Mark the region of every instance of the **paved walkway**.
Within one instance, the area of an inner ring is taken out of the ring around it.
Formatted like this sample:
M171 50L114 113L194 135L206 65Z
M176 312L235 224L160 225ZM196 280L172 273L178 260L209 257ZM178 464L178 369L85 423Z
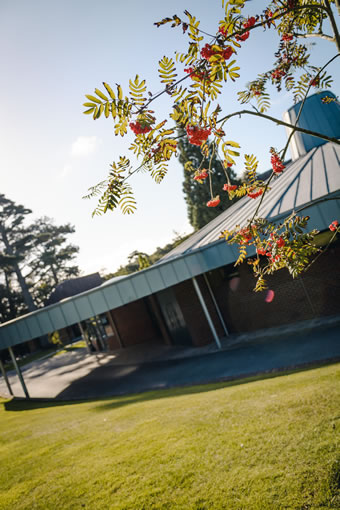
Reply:
M111 354L88 355L85 350L78 350L24 366L23 374L31 397L56 398L65 400L72 399L94 398L132 393L156 389L226 380L252 374L293 367L315 362L340 359L340 320L326 320L321 323L315 322L306 327L302 324L293 330L288 328L281 328L259 332L250 335L232 336L222 342L223 351L218 351L213 343L201 349L193 348L173 348L159 345L149 346L138 346ZM9 377L15 396L23 396L23 392L15 374L11 372ZM8 394L4 381L0 376L0 394L4 395Z

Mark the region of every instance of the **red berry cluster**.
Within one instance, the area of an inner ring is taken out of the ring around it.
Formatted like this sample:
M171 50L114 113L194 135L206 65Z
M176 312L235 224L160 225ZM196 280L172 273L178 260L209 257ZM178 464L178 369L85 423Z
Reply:
M255 17L250 17L247 21L243 23L243 27L245 28L249 28L253 26L254 25L256 21ZM237 34L234 38L238 41L244 41L248 39L250 33L248 32L250 31L247 31L241 35Z
M227 46L226 48L219 48L221 49L214 48L209 44L208 43L202 48L201 53L201 55L203 59L209 60L212 56L217 55L221 56L224 60L226 60L230 58L234 51L231 46Z
M250 87L250 91L253 95L258 96L262 94L263 92L263 84L254 82Z
M194 176L194 180L196 180L197 181L206 179L208 176L208 174L206 170L202 170L202 172L201 173Z
M329 225L329 229L332 231L338 230L337 229L339 225L339 222L336 220L334 221Z
M250 198L254 199L263 194L264 190L261 188L255 191L253 189L249 189L247 192L247 194Z
M227 37L227 29L221 26L220 26L218 30L218 32L224 36L225 37Z
M318 76L310 80L309 85L311 86L318 87L320 84L320 77Z
M276 243L277 247L280 248L284 247L285 245L285 240L281 237L280 236Z
M206 207L215 207L219 205L220 204L220 200L219 196L217 196L215 197L209 201L208 201L206 205L208 206Z
M211 134L211 129L209 128L201 128L197 126L193 126L188 124L186 128L188 139L190 144L201 146L203 142L205 142L210 134Z
M144 134L150 132L151 130L151 128L149 124L142 124L137 121L135 123L131 122L129 125L131 129L136 135L140 134Z
M264 255L268 257L272 263L276 262L277 261L281 258L280 254L276 253L276 255L273 255L272 251L275 246L280 249L284 247L286 243L282 236L276 239L274 234L270 234L272 235L270 236L272 240L273 241L268 243L266 247L258 247L256 250L259 255ZM272 243L272 242L274 242L274 247Z
M203 81L205 80L208 83L210 83L209 73L208 73L205 71L194 70L194 67L184 68L184 72L188 73L192 79L193 79L197 78L198 80Z
M238 234L242 236L242 241L241 239L240 244L248 244L251 240L253 236L252 230L250 228L246 227L239 230Z
M226 183L225 185L224 183L223 190L226 191L233 191L237 189L237 185L233 185Z
M284 77L286 74L286 72L281 69L275 69L271 74L272 79L276 81L280 81L282 77Z
M294 37L293 34L288 33L284 33L281 38L283 40L281 41L287 42L291 41L293 38Z
M273 170L274 173L277 174L282 173L285 167L280 157L275 151L271 151L272 153L271 159L271 163Z

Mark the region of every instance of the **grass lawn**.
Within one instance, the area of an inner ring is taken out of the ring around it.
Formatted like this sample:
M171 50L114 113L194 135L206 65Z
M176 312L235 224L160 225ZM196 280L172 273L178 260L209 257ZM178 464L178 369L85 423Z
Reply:
M156 509L195 510L340 509L340 460L340 363L279 376L169 390L81 403L47 403L0 400L0 509L13 510L29 509L56 510L80 509L101 510L122 509L145 510Z

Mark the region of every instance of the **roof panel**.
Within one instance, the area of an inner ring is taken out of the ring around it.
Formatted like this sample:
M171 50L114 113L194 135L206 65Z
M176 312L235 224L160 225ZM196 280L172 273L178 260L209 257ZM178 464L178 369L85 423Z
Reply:
M54 327L49 316L47 308L46 310L42 310L37 314L40 325L41 331L42 329L43 334L47 334L49 332L54 331Z
M147 271L147 277L149 285L153 293L157 292L166 288L166 286L164 282L161 274L159 270L158 266L151 266Z
M178 281L184 281L192 277L191 276L191 275L187 265L182 257L179 258L172 261L172 263L173 267L178 279Z
M7 327L6 332L4 336L4 344L7 346L15 345L18 339L18 331L14 324L12 324L8 329Z
M142 271L136 273L134 277L130 280L135 292L137 299L144 297L152 293L151 288L150 288L146 274Z
M98 289L97 289L87 296L90 302L91 307L96 315L99 315L106 312L107 310L107 306L103 293Z
M45 309L48 313L50 319L53 326L53 329L56 330L61 329L67 326L68 324L63 315L59 306L54 306L50 308L52 309Z
M20 318L17 322L16 324L17 326L18 335L22 342L30 339L32 338L28 329L27 324L24 318Z
M37 316L32 314L31 316L27 317L27 321L28 328L32 337L33 339L42 335L42 330L41 332L40 324L39 320Z
M126 304L133 301L137 299L137 297L134 289L129 279L126 279L122 281L119 281L116 285L120 295L124 305L125 304Z
M78 313L73 300L68 300L64 302L60 302L60 306L63 314L69 325L70 324L75 324L79 322L79 318Z
M170 263L166 263L164 264L159 266L159 269L163 280L166 286L167 287L168 287L172 286L180 282L179 281L177 275L174 269Z
M95 315L93 310L90 305L90 303L87 297L87 295L83 296L77 296L74 298L74 302L77 312L79 316L80 320L85 320L92 317Z
M109 309L113 309L122 305L123 305L123 303L119 293L114 283L109 285L107 283L106 286L101 286L101 290L103 293L105 299L109 307Z

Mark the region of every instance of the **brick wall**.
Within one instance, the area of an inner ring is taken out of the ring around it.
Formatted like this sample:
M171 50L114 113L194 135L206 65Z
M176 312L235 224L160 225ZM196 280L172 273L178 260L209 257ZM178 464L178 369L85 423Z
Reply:
M160 333L147 304L145 299L141 299L110 311L124 346L125 347L145 342L155 341L162 342Z
M266 291L259 293L252 292L255 283L250 266L243 264L237 268L239 275L238 287L233 289L232 281L227 275L235 273L235 268L231 265L223 269L224 277L221 270L216 270L209 274L209 280L230 332L240 332L272 327L304 320L340 313L340 247L339 242L319 258L303 276L294 280L285 269L280 271L268 278L269 288L275 291L275 299L270 303L265 302Z
M193 345L201 346L214 341L210 328L195 290L192 281L188 280L175 286L174 289L177 301L182 311L188 329L192 338ZM209 291L202 275L196 278L208 309L213 321L219 337L223 336L224 333L218 317L209 292Z

